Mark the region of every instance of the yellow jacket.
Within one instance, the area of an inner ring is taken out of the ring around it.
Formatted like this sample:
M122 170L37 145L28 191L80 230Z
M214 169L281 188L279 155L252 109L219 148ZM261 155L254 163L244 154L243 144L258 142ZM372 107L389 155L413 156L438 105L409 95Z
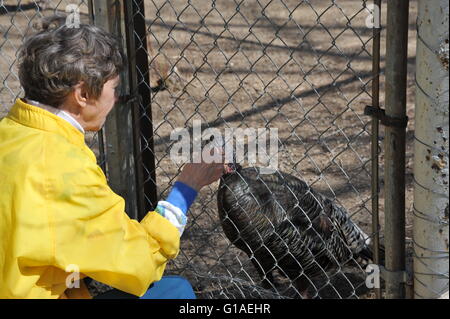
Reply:
M151 283L161 278L167 261L178 254L180 235L176 227L156 212L149 212L140 223L129 218L124 211L124 200L110 189L101 168L97 165L95 156L84 142L84 135L66 121L47 111L28 104L18 99L8 115L0 123L0 298L56 298L65 297L66 281L72 270L78 268L82 278L86 276L132 294L140 296L144 294Z

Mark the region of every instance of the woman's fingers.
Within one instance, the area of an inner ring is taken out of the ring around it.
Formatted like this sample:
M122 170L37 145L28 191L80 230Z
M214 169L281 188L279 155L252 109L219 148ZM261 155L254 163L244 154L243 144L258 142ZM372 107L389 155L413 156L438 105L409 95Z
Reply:
M224 163L201 163L197 164L193 163L189 163L184 166L182 171L178 179L178 181L182 182L190 186L198 191L203 187L212 183L218 180L224 173Z

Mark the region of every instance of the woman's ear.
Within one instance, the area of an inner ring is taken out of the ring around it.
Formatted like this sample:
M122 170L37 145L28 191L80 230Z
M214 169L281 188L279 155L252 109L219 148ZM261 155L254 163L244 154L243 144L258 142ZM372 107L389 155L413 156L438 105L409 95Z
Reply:
M86 107L89 99L89 96L87 91L85 88L85 83L83 82L81 82L74 86L74 89L72 93L74 101L81 107Z

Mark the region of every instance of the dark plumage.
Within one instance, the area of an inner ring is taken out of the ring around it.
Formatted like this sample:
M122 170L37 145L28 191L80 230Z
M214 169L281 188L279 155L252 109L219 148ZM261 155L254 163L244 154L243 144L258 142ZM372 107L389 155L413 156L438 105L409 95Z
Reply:
M221 180L218 195L218 210L223 229L229 240L237 247L247 253L263 279L264 286L273 285L272 271L278 269L287 277L292 280L302 296L307 298L307 290L314 278L337 269L343 265L359 259L367 261L373 256L368 246L368 236L355 224L351 221L345 209L310 188L306 183L291 175L280 172L269 174L259 174L259 168L238 168L235 172L224 175Z

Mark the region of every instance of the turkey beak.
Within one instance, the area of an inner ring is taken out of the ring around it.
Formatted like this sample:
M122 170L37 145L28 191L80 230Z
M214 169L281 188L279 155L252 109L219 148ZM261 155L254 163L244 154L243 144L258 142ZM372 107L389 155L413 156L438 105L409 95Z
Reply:
M242 167L238 162L237 164L236 153L236 152L234 148L233 149L233 159L232 163L229 163L228 165L230 168L232 173L234 173L239 171L243 168Z
M242 166L240 164L236 163L236 156L234 152L233 153L233 162L227 164L227 173L233 173L237 172L242 169Z
M233 158L231 163L227 163L225 166L225 170L224 174L231 174L236 172L242 168L241 165L238 164L236 160L236 153L233 147ZM220 146L219 146L222 150L222 152L225 156L225 148L226 150L225 143L227 142L222 142L224 143ZM213 135L210 139L210 142L213 142L214 138Z

